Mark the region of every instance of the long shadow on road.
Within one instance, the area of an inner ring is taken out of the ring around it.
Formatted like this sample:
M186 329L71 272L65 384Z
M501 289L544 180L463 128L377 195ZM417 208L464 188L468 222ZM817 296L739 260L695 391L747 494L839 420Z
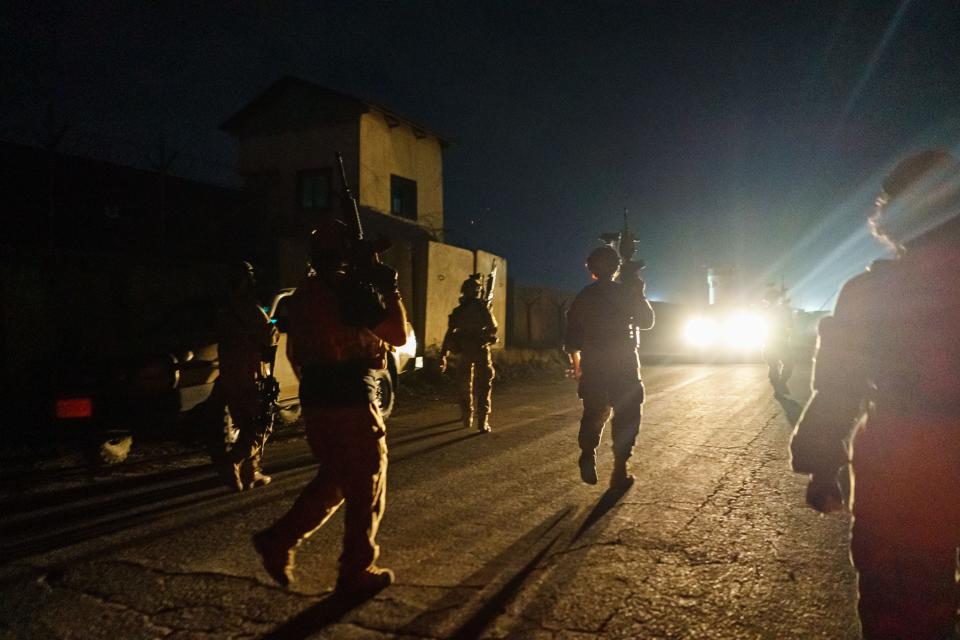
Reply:
M370 600L371 596L359 596L353 597L334 592L319 602L262 636L262 640L302 640L308 638L319 631L341 620L344 616L357 607Z
M178 483L90 504L68 504L63 508L33 514L25 513L17 514L24 516L0 523L0 553L3 563L68 547L89 540L149 523L182 510L232 501L236 502L235 510L246 509L251 504L246 496L237 496L223 488L208 466L150 476L152 483L185 480ZM413 441L401 442L391 460L397 464L476 437L479 433L474 431L427 447L405 451L404 445ZM308 470L317 464L311 455L305 454L266 467L270 474L294 473ZM118 493L151 485L138 478L132 485L119 482L113 490ZM295 494L302 490L302 485L285 489L281 495ZM94 486L91 498L101 497L103 489ZM82 500L83 492L71 492L75 503ZM443 430L429 437L441 437L455 430ZM270 487L266 489L276 501L276 489ZM144 538L153 538L162 534L152 531ZM206 517L192 521L196 524L204 522ZM218 517L224 517L224 512L220 511ZM165 532L179 530L179 526Z
M531 559L526 562L494 593L489 596L483 606L447 637L457 638L478 638L487 626L512 599L525 580L562 535L563 530L560 526L574 510L569 506L559 510L512 543L478 570L463 580L458 587L451 590L448 594L398 630L399 635L408 634L429 637L437 637L437 633L443 625L476 595L476 589L491 583L519 558L529 556L532 549L536 550ZM546 544L542 542L549 537Z

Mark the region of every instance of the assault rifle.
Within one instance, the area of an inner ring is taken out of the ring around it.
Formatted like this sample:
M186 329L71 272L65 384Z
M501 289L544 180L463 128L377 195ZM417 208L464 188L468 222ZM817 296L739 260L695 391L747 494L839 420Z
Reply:
M350 189L347 180L341 153L336 151L335 155L338 166L341 182L341 194L344 218L352 236L347 269L347 281L352 284L341 291L343 308L347 325L373 328L386 317L386 305L374 274L379 269L385 269L380 263L380 254L390 247L390 241L382 235L374 242L365 239L357 201Z
M628 209L624 208L622 229L618 232L606 233L601 234L600 239L605 243L616 250L622 261L620 282L638 278L641 270L645 268L645 262L641 259L634 259L637 242L635 233L630 229L627 217Z
M485 302L488 308L492 308L493 298L495 292L496 280L498 267L495 257L492 262L491 270L485 279L482 289L482 298Z
M357 199L350 189L348 184L341 152L337 151L335 155L338 166L341 183L341 195L345 222L350 230L354 241L353 256L357 261L357 267L366 262L380 262L379 254L390 248L391 244L388 238L381 235L377 240L372 242L365 239Z

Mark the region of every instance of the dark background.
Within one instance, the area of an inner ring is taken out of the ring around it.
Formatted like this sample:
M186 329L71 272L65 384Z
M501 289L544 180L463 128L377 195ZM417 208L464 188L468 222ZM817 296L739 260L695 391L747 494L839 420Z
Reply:
M929 145L955 148L960 132L960 1L886 1L518 2L124 2L93 0L79 3L3 2L0 17L0 137L39 144L64 123L71 126L63 151L138 165L154 163L162 144L178 152L174 174L234 184L235 142L217 126L283 74L294 75L384 104L454 139L445 156L447 241L506 255L512 276L523 282L577 289L587 280L581 262L601 231L617 229L625 205L639 234L652 297L689 302L705 294L703 266L737 265L752 284L786 280L796 305L810 309L829 306L840 283L881 253L862 225L883 172L904 153Z

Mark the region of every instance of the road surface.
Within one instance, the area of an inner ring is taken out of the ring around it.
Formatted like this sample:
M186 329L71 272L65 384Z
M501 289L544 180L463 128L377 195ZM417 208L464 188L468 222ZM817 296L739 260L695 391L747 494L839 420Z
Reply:
M342 523L339 515L299 549L295 584L287 591L269 581L249 543L250 535L282 514L315 471L306 446L299 437L276 443L268 452L267 469L275 479L270 486L239 495L226 492L197 455L156 462L150 474L136 468L107 479L6 493L0 524L0 638L358 638L856 638L854 575L847 562L847 517L821 517L802 506L804 481L788 471L787 441L799 404L780 404L771 395L763 367L754 365L646 366L647 403L632 467L638 482L622 496L611 496L578 480L576 438L579 409L572 380L515 383L495 394L493 433L483 436L461 428L453 404L408 408L389 424L390 460L387 509L380 536L381 564L396 570L397 583L367 602L352 602L332 594ZM611 467L607 433L598 458L602 481Z

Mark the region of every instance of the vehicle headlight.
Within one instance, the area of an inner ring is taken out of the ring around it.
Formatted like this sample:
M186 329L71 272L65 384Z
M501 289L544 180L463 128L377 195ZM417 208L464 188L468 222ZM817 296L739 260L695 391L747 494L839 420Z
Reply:
M756 314L740 313L729 317L725 322L723 329L723 340L729 346L737 348L758 348L764 345L766 337L766 324L763 317Z
M712 320L707 318L693 318L686 323L684 330L684 336L687 342L695 346L708 346L714 343L717 338L718 330L716 323Z

